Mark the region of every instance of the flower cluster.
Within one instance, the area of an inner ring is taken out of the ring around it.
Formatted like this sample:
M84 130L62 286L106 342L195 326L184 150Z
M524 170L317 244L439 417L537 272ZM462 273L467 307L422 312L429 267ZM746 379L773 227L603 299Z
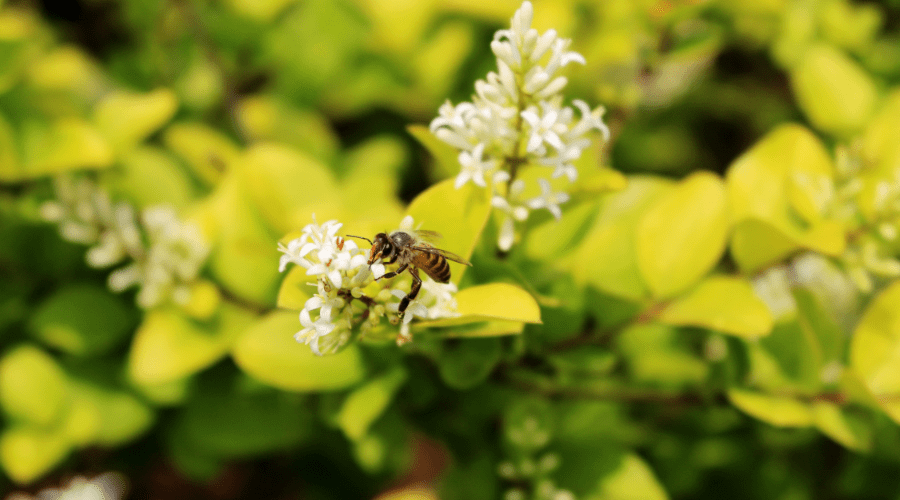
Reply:
M834 217L842 221L850 231L846 250L840 259L849 276L860 290L865 293L872 292L877 279L891 279L900 277L900 259L896 256L896 252L900 221L900 173L895 172L894 179L881 181L875 186L874 193L873 213L865 215L860 208L859 196L864 187L860 178L863 162L858 153L846 148L839 148L837 158L837 173L836 188L829 207Z
M45 488L34 496L23 493L13 493L6 497L6 500L117 500L122 498L126 491L127 482L124 476L117 472L106 472L89 480L81 476L77 476L62 488Z
M431 122L430 129L438 138L460 150L458 159L462 169L456 179L457 189L469 181L486 188L490 178L493 195L493 206L505 214L498 246L507 251L514 242L514 223L526 220L530 210L546 208L558 219L561 214L559 205L569 200L566 192L554 192L548 179L539 179L541 194L535 197L525 197L526 186L517 177L518 170L527 165L548 167L548 177L554 179L564 177L571 181L577 180L578 172L573 163L591 143L586 134L597 129L608 139L609 130L602 120L603 107L592 110L584 101L574 100L579 116L571 106L564 106L561 92L567 83L567 78L557 73L571 62L586 63L581 54L567 50L572 40L560 38L553 29L542 34L530 27L534 9L529 1L525 1L513 16L510 29L496 31L491 47L497 59L498 72L489 72L486 79L477 81L472 101L453 105L448 102L440 107L439 116Z
M291 262L306 269L306 275L315 277L316 292L305 304L300 314L301 330L295 335L296 341L306 343L316 355L336 351L357 336L371 333L389 313L398 313L400 300L408 294L410 282L405 273L388 280L379 280L385 273L385 266L379 260L369 265L365 253L355 242L336 235L342 224L335 220L328 221L321 225L315 221L303 229L300 237L277 247L282 253L279 269L283 272ZM456 316L455 285L437 283L424 276L422 287L416 299L410 302L401 321L397 315L392 322L401 322L398 343L410 341L410 323L414 318L433 319ZM399 229L414 233L412 217L405 217Z
M54 179L57 200L45 202L41 207L41 215L45 220L59 224L60 235L66 240L91 246L86 255L87 264L95 268L107 268L126 261L131 261L109 275L108 286L115 291L121 291L133 286L138 286L137 303L144 308L151 308L171 300L179 304L189 303L191 286L196 280L209 252L209 248L196 225L180 221L172 208L165 206L148 207L138 215L132 206L124 202L113 203L105 192L88 179L61 176Z

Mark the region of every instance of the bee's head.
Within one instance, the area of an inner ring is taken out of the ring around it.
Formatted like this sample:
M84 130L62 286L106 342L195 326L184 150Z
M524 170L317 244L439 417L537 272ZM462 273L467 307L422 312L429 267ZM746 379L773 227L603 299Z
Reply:
M386 233L378 233L375 237L370 252L368 262L369 265L373 264L377 259L387 260L391 257L395 250L394 248L394 244Z

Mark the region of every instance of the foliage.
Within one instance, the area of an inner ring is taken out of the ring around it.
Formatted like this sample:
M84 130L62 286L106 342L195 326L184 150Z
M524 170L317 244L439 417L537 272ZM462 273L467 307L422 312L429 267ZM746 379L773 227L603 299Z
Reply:
M439 498L444 499L893 498L900 494L900 43L898 4L825 0L765 2L537 2L414 2L363 0L42 2L0 0L0 492L86 482L81 474L128 483L135 498ZM364 240L397 228L439 231L438 246L473 264L451 262L449 284L427 283L401 319L399 304L413 283L409 273L375 281L386 269Z

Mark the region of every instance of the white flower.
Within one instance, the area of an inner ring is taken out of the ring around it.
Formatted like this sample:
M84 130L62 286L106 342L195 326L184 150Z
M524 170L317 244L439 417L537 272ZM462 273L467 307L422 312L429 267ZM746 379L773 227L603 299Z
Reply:
M455 187L458 189L463 185L470 180L475 184L481 187L486 187L485 173L494 167L494 160L483 160L484 144L478 144L471 152L463 151L459 154L459 161L462 166L462 169L455 182Z
M558 220L561 216L561 210L558 205L569 200L569 195L563 192L552 192L550 184L546 179L539 179L542 193L537 197L531 199L526 202L527 206L532 209L547 208Z

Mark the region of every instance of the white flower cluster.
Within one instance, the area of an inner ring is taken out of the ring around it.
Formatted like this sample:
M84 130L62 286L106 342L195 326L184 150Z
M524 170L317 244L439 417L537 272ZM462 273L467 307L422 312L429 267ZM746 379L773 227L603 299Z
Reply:
M407 293L409 280L405 280L406 273L386 281L375 281L385 274L385 267L379 260L368 266L366 253L353 241L336 235L342 224L333 219L319 226L313 216L314 223L306 226L299 237L285 244L279 243L278 249L283 253L280 260L279 270L283 272L291 262L306 269L306 275L315 276L317 291L305 304L300 314L301 330L295 335L296 341L305 343L318 355L329 352L334 352L357 336L372 331L389 312L397 313L400 301ZM456 315L455 285L436 283L424 276L419 296L409 304L401 323L398 343L410 341L409 324L414 318L434 319ZM412 217L406 217L401 224L400 230L412 231ZM395 287L403 283L407 290Z
M6 500L117 500L122 498L126 491L127 482L124 476L117 472L106 472L89 480L81 476L76 476L66 486L59 488L46 488L40 491L34 496L23 493L13 493L6 497Z
M558 205L569 200L565 192L553 192L547 179L540 179L541 196L524 198L525 185L516 178L518 168L529 165L550 167L549 178L565 177L570 181L576 180L578 173L573 163L592 142L586 136L591 130L598 130L608 139L609 130L602 120L603 107L592 110L584 101L573 101L581 116L577 118L573 107L563 105L561 92L567 83L566 77L557 75L559 71L571 62L586 63L581 54L567 50L572 40L560 38L553 29L541 34L531 27L533 8L526 0L513 16L510 29L497 31L490 46L497 59L498 72L489 72L485 80L476 81L472 102L463 102L455 106L448 102L440 107L439 116L431 122L430 129L439 139L461 150L458 158L462 169L456 180L457 189L469 181L486 188L488 177L492 180L494 206L505 213L499 243L500 249L507 250L512 246L514 238L514 223L526 220L530 210L545 208L558 218L562 215Z
M140 213L140 222L132 206L123 202L113 204L106 193L92 182L84 178L77 180L68 176L60 176L54 179L57 199L41 205L41 215L45 220L59 224L60 235L66 240L91 246L86 255L87 264L95 268L107 268L128 260L128 264L112 272L107 284L114 292L138 285L137 303L144 308L151 308L169 300L185 305L190 299L190 286L196 280L210 249L196 226L180 221L172 208L165 206L148 207Z

